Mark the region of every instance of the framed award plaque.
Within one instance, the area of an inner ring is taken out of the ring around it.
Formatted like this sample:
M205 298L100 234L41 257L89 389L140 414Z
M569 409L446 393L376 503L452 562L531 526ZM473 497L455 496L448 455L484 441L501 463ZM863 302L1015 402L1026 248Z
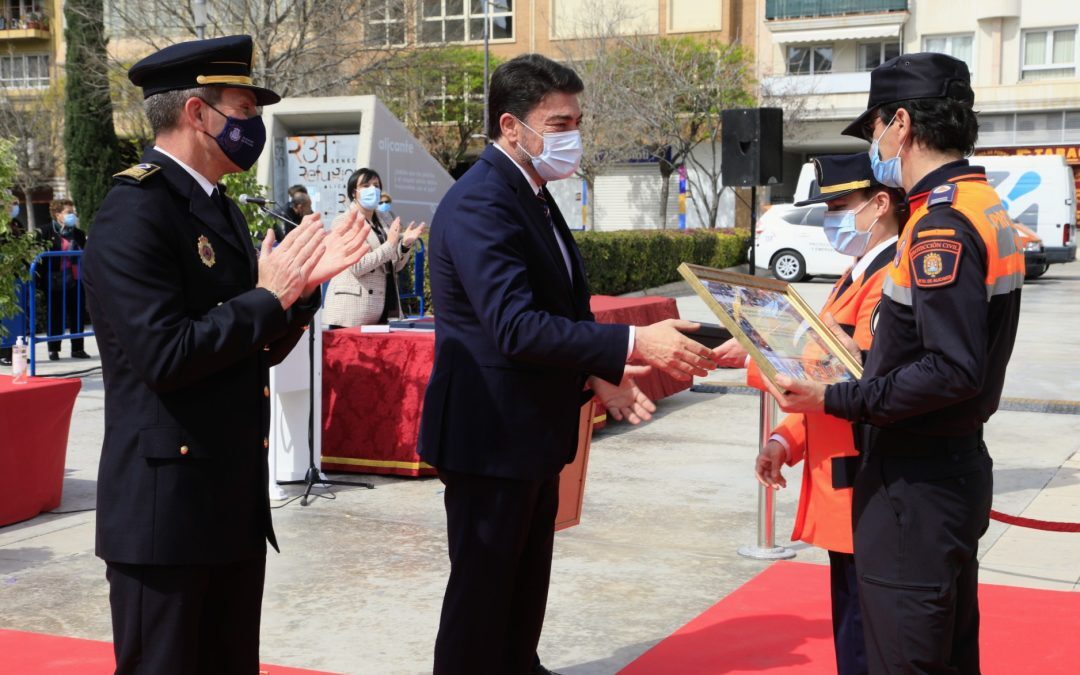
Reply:
M723 271L711 268L683 263L678 269L680 273L734 337L743 346L765 376L774 383L778 373L797 379L815 381L828 384L858 379L861 375L861 366L792 286L785 282Z

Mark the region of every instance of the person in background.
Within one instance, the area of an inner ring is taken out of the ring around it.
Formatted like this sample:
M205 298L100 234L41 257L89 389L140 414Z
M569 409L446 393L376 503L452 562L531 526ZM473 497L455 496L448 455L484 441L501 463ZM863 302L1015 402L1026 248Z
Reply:
M775 430L757 457L754 470L760 483L769 488L787 487L780 466L805 462L792 539L827 549L830 563L833 634L838 675L863 675L868 672L852 538L852 486L859 458L853 442L852 423L821 413L789 414ZM854 263L837 282L819 316L828 323L834 323L863 350L868 350L873 340L884 280L895 254L899 228L907 216L903 193L875 181L866 152L849 155L823 156L814 160L820 196L795 204L799 207L822 203L827 204L824 223L825 234L836 251L854 257ZM746 351L733 338L716 350L721 367L748 367L747 383L764 390L760 372L753 362L746 363Z
M388 219L392 222L396 216L392 209L392 197L387 193L383 192L380 197L380 202L377 209L381 214L385 214L384 218Z
M310 197L305 186L297 184L289 187L288 192L289 199L286 203L275 208L274 213L280 217L273 219L273 228L278 242L283 241L286 235L290 232L302 221L303 217L312 213ZM288 220L293 224L287 224L281 218Z
M64 334L66 329L68 333L81 333L83 329L83 320L85 300L80 284L81 266L75 257L48 258L46 265L51 281L46 283L49 296L49 314L48 335L52 337ZM86 234L78 227L79 221L73 200L59 199L51 202L50 207L51 222L49 232L50 242L49 251L82 251L86 245ZM77 359L88 359L92 357L84 351L84 338L71 338L71 357ZM60 358L60 340L48 342L48 357L52 362Z
M323 320L332 328L350 327L386 323L390 318L403 316L396 277L408 262L412 246L424 231L425 223L412 223L402 232L400 218L388 219L385 212L379 211L382 184L379 176L373 169L361 168L349 177L346 187L350 201L350 212L359 212L372 228L367 240L372 251L333 279L328 286ZM339 215L333 222L332 229L349 216L348 213Z
M871 142L869 157L876 180L905 190L912 211L883 286L880 319L860 380L825 384L779 376L771 390L785 412L824 412L856 423L856 443L863 455L853 494L854 548L870 673L980 673L978 582L978 541L988 527L993 491L992 461L983 438L984 425L998 407L1017 331L1025 264L1018 233L982 168L968 164L979 135L969 68L963 61L941 53L912 53L890 59L872 71L867 109L842 132Z

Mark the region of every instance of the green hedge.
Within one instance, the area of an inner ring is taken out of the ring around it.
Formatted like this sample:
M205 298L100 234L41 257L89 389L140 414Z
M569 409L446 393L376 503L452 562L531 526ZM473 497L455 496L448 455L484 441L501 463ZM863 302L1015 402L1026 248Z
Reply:
M641 230L606 232L575 232L574 236L583 256L592 294L616 295L653 288L682 279L676 270L680 263L687 262L718 268L726 268L745 262L747 232L743 230L695 230L684 231L656 230Z
M582 254L588 277L590 290L593 294L614 295L643 290L680 280L677 268L680 263L688 262L722 269L746 262L745 256L748 233L744 230L701 230L684 231L658 230L642 230L607 232L573 232ZM425 260L425 309L429 315L435 310L431 301L429 267ZM405 278L409 280L413 279L413 262L409 261ZM415 301L410 301L405 311L410 314L416 311Z

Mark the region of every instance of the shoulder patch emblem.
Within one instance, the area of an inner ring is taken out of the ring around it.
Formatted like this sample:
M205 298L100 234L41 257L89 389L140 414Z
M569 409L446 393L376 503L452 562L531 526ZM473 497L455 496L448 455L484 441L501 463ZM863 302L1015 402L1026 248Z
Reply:
M954 202L957 188L955 184L948 183L937 187L932 190L927 201L928 208L944 204L950 205Z
M150 176L160 171L161 167L157 165L148 163L141 163L113 175L114 178L124 178L132 180L135 182L140 183Z
M209 268L213 267L216 263L216 257L215 252L211 244L205 235L201 235L197 241L197 252L203 264Z
M918 244L911 249L912 271L916 285L921 288L936 288L949 285L956 279L963 247L960 242L949 239L931 239Z

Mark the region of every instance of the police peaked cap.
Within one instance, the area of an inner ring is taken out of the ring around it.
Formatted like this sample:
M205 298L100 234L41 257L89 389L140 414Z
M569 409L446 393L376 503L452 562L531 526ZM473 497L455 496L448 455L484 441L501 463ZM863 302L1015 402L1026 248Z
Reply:
M841 155L828 155L817 157L813 161L820 192L818 196L795 203L796 207L828 202L845 196L857 190L875 187L884 187L874 177L868 153L860 152L855 154Z
M184 42L168 46L140 60L128 72L129 81L143 89L144 98L163 92L209 86L242 88L250 90L255 94L258 106L276 103L282 98L271 90L254 85L251 77L254 60L253 40L248 34L225 37Z
M935 98L950 98L973 106L974 100L969 69L963 61L941 53L926 52L900 55L885 62L871 72L871 82L867 108L863 113L843 130L843 134L867 140L865 133L865 124L880 106L905 100Z

